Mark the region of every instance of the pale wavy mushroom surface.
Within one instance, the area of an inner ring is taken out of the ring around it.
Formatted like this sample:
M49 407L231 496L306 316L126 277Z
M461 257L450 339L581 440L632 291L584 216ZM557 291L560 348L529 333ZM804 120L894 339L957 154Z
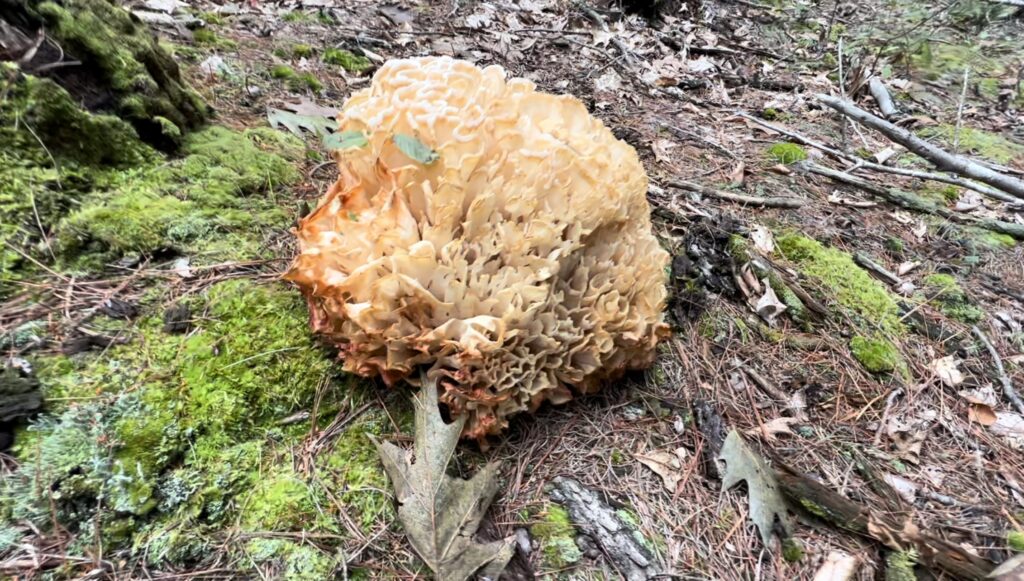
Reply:
M508 79L500 66L482 68L447 57L390 61L375 74L370 87L353 94L338 117L343 135L365 135L335 153L341 176L297 230L300 251L285 277L298 285L309 301L312 329L338 348L346 370L392 383L406 379L416 384L422 372L439 386L440 399L454 412L468 415L464 437L479 438L502 431L511 415L536 408L543 402L564 403L576 392L589 393L628 370L652 364L657 341L667 333L664 315L667 255L651 232L646 175L634 149L618 139L575 98L542 93L527 79ZM434 151L428 156L409 154L409 141Z

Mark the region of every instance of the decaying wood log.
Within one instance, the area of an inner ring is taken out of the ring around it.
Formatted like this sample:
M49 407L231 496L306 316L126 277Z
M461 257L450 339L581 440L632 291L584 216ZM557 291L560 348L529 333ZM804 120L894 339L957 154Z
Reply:
M550 495L553 500L565 507L575 525L598 544L611 565L628 581L643 581L659 576L660 570L653 554L636 539L634 529L620 518L615 510L595 493L571 478L559 477L553 481Z
M816 98L823 104L869 128L877 131L921 157L932 163L941 170L950 172L985 183L1024 200L1024 182L993 170L967 158L949 153L904 129L886 121L860 108L848 101L827 95L819 94Z

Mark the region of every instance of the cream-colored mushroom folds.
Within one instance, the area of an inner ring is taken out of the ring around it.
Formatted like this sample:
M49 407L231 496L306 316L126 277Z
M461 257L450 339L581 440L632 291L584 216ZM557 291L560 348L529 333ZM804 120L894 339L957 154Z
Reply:
M339 179L297 230L300 251L286 276L308 297L313 330L338 348L346 370L392 383L405 379L418 383L421 370L438 383L441 400L455 413L468 414L464 436L479 438L502 431L511 415L536 408L543 402L564 403L576 392L589 393L628 370L652 364L657 341L668 332L664 319L667 255L652 234L645 173L634 149L618 139L575 98L541 93L527 79L508 79L500 66L483 68L448 57L390 61L379 69L368 88L353 94L339 114Z

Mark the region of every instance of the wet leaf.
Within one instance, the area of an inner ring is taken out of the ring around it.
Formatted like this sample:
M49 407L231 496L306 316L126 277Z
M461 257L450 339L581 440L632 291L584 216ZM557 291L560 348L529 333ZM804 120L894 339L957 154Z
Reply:
M750 517L757 527L765 546L769 545L776 518L788 534L792 529L792 524L783 498L779 489L773 473L760 456L750 449L739 433L733 429L726 438L719 459L727 463L723 476L723 490L728 490L740 482L745 480L748 490Z
M424 144L416 137L404 134L395 134L393 140L397 147L408 157L420 163L428 165L434 162L439 158L439 154Z
M479 544L473 537L497 490L497 464L490 463L469 480L447 476L446 469L453 455L467 417L463 416L446 425L438 409L437 384L424 379L424 385L414 400L416 406L414 455L390 443L375 441L384 467L394 487L399 505L398 516L415 551L434 572L437 579L462 581L479 574L496 579L512 555L512 544L508 539Z
M333 133L325 136L322 141L324 147L329 150L342 150L354 148L360 148L366 146L369 142L366 134L361 131L345 131Z

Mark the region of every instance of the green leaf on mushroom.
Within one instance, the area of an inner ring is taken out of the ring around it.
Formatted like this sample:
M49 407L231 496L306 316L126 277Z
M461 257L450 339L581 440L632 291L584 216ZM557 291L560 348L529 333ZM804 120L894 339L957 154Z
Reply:
M440 157L438 153L423 143L416 137L405 134L394 134L393 139L394 143L406 156L422 164L428 165L436 161Z
M369 142L366 133L359 131L351 130L332 133L323 137L322 143L325 148L329 150L341 150L365 147Z

